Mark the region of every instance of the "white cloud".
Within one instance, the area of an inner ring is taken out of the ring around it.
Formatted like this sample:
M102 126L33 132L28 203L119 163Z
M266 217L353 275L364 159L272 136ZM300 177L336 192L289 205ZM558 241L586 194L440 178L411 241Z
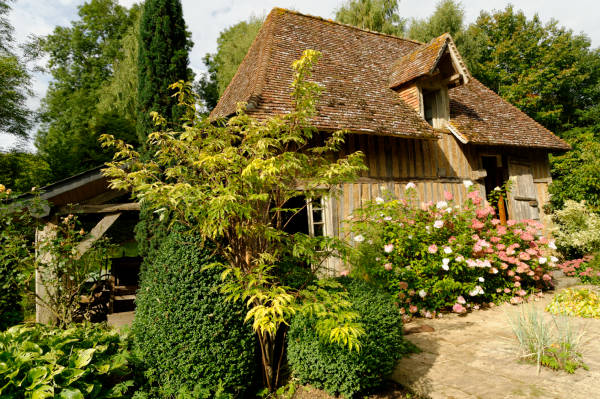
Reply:
M191 68L197 72L205 69L201 61L205 53L216 51L216 40L220 31L252 15L259 16L266 15L274 7L293 9L305 13L333 19L336 9L345 2L341 0L226 0L219 1L199 0L182 0L185 19L195 44L190 56ZM76 17L78 5L83 4L83 0L19 0L13 4L13 11L10 17L15 29L15 38L22 43L30 34L43 35L50 33L56 25L66 25ZM600 13L600 4L593 0L574 0L567 2L563 0L547 0L542 3L538 0L520 0L514 8L523 10L530 17L538 13L544 22L553 18L558 20L560 24L572 29L578 33L582 31L591 36L593 46L600 45L600 26L597 22L597 17ZM404 18L422 18L431 14L439 0L400 0L400 12ZM488 10L505 8L511 1L505 0L462 0L466 13L467 22L474 22L482 8ZM35 75L34 88L37 96L28 103L36 107L47 89L48 76ZM133 0L119 0L120 4L128 7L139 1ZM10 141L0 136L0 147L12 145Z

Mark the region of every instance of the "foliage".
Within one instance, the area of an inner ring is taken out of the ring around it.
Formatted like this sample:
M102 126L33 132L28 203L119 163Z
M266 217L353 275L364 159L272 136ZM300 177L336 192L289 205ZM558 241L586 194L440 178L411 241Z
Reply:
M220 32L217 42L217 51L213 54L206 54L204 61L209 73L200 80L200 86L205 89L201 92L201 98L206 99L208 108L212 109L231 81L262 25L264 18L256 17L251 17L246 21L242 21ZM215 82L217 93L209 92L209 82Z
M549 129L559 134L573 127L587 125L586 115L597 106L600 95L600 50L590 48L590 39L582 34L575 34L570 30L559 26L555 19L544 25L536 14L531 20L521 11L516 11L509 5L503 10L490 13L482 12L475 23L470 25L466 32L474 46L470 47L466 55L469 67L473 75L494 91Z
M200 239L180 233L171 233L165 240L150 262L146 263L141 274L141 280L136 305L136 314L132 328L134 352L139 359L151 384L159 386L161 395L173 395L184 390L192 391L200 389L209 390L221 384L224 391L234 394L244 391L252 381L256 342L252 331L244 322L244 310L242 304L226 302L225 296L218 291L221 270L204 268L216 261L213 246L205 245Z
M260 343L264 382L272 391L277 384L281 351L277 351L277 336L296 311L313 312L323 319L323 334L356 349L361 329L354 321L356 315L344 306L343 295L327 295L316 285L311 289L293 289L282 284L277 273L277 266L284 258L292 256L298 265L309 265L312 275L316 275L327 258L333 255L343 256L348 247L343 241L329 237L312 237L304 234L285 232L284 228L292 216L304 208L288 208L289 201L300 196L317 199L323 195L337 196L336 188L343 182L353 181L364 167L361 152L334 159L329 154L338 152L344 136L343 131L320 136L309 122L316 112L316 102L320 87L307 80L320 53L307 49L300 60L294 62L293 112L259 122L247 115L241 106L236 116L213 124L205 118L199 119L190 85L182 82L172 85L178 89L177 97L186 110L182 132L172 131L165 127L166 119L154 114L159 131L150 134L147 146L155 156L149 160L143 160L133 148L110 136L104 136L104 145L117 147L117 158L105 170L113 188L127 189L158 215L165 216L202 238L217 243L216 251L224 260L224 289L231 299L244 301L250 307L247 317L251 318ZM297 301L305 296L312 299L301 304Z
M549 187L550 199L553 210L557 210L563 208L567 200L584 201L596 213L600 213L600 179L596 178L600 175L600 123L596 127L584 128L577 128L566 132L564 136L573 149L563 154L550 155L553 180Z
M349 397L361 392L377 387L391 374L397 361L408 348L402 337L402 316L391 296L360 280L341 277L340 281L348 292L352 306L360 315L359 320L367 332L361 339L361 352L349 352L323 339L316 331L317 321L308 315L302 314L295 316L290 328L288 340L288 361L294 377L298 378L301 384L309 384L335 395L339 393Z
M49 311L56 320L57 325L64 328L83 318L89 321L93 312L98 309L91 307L98 292L91 290L95 282L99 282L103 277L100 272L108 269L110 246L107 238L101 238L88 245L87 241L91 238L80 225L77 216L69 215L61 219L57 225L48 224L42 233L38 235L38 240L35 250L40 254L35 263L29 267L22 266L21 272L26 280L25 287L31 287L29 293L35 297L35 301ZM88 306L81 306L81 300L84 295L89 299ZM27 283L35 279L36 283L34 287Z
M181 113L178 109L177 100L171 97L168 88L171 83L181 80L187 80L193 76L188 67L189 62L188 55L192 45L185 24L180 0L147 0L144 4L139 29L137 74L138 72L137 111L137 133L140 144L145 144L149 133L153 131L154 125L150 113L157 112L169 122L177 122Z
M484 206L478 191L471 187L466 202L456 206L451 193L445 192L445 201L417 205L414 184L410 183L406 187L405 198L394 200L389 192L386 198L377 198L356 212L352 228L354 239L358 244L358 253L353 263L353 274L381 285L398 297L403 312L409 315L420 314L427 317L435 317L437 311L451 308L458 313L495 301L510 299L512 303L520 303L525 296L540 288L551 286L550 267L552 263L544 255L550 241L541 235L542 224L533 220L515 221L510 219L505 227L494 217L495 211L489 206ZM466 180L465 185L472 186L471 182Z
M567 276L574 277L578 277L582 283L588 283L600 285L600 261L598 254L594 255L587 255L582 258L569 260L557 265L558 268Z
M564 370L569 373L574 373L576 369L581 367L587 369L579 352L583 336L583 331L575 331L566 317L552 317L552 321L545 320L543 312L534 306L528 305L522 307L520 311L509 314L509 321L519 344L521 358L536 364L539 372L542 365L557 370Z
M48 164L36 154L29 153L21 150L16 149L9 152L0 152L0 180L5 186L10 187L16 192L24 193L30 191L32 187L39 187L49 182L51 174Z
M566 289L557 294L553 297L552 301L546 308L547 311L553 314L589 318L600 318L600 296L595 292L588 289Z
M465 12L463 7L460 2L453 0L441 0L437 5L433 14L426 19L412 19L407 34L409 38L426 43L435 38L445 33L450 33L459 47L462 42L465 28L464 23Z
M0 334L0 382L0 396L7 399L14 398L47 398L51 397L64 398L104 398L125 397L134 382L130 379L129 356L127 349L127 337L101 327L89 325L74 326L66 330L60 330L37 324L38 325L17 325Z
M336 11L335 19L340 22L361 28L401 37L404 32L405 21L398 14L398 0L349 0Z
M22 284L19 265L34 263L35 256L31 243L33 238L32 218L30 212L16 212L6 204L15 199L16 195L12 193L10 189L6 189L4 185L0 184L0 220L0 246L2 250L0 254L0 331L20 322L23 320L23 310L21 306Z
M5 133L24 138L28 136L28 130L31 126L31 111L27 108L26 103L27 96L31 94L30 85L30 75L24 62L14 52L14 48L13 28L8 20L7 15L10 11L10 4L13 0L0 0L0 132Z
M99 116L120 116L121 122L127 126L128 132L134 131L136 122L137 112L138 72L137 73L139 28L141 13L137 7L133 7L130 11L133 21L124 34L120 41L120 46L122 53L113 62L113 73L102 86L99 90L99 100L97 106ZM102 133L113 131L105 128ZM131 138L135 139L135 135L130 134Z
M551 231L556 240L556 244L560 252L566 256L571 258L585 255L600 250L600 216L591 210L584 201L577 202L570 200L566 200L563 208L554 212L551 217L553 223Z
M121 39L136 19L137 12L135 6L130 11L119 5L117 0L90 0L79 7L78 19L71 22L70 26L57 26L52 33L44 37L36 37L28 48L30 56L47 60L45 71L51 73L52 79L41 106L40 117L41 126L35 137L35 144L39 154L48 164L53 174L52 179L57 180L96 166L111 158L112 154L101 150L98 141L99 134L103 132L102 115L98 114L98 105L101 92L113 73L115 62L122 57ZM136 136L131 130L122 128L113 134L130 141ZM113 122L116 116L112 115Z

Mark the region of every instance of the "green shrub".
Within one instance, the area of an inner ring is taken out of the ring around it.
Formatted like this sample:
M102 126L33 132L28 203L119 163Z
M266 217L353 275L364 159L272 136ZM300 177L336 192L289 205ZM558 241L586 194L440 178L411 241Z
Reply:
M0 254L0 331L23 321L23 310L21 304L21 291L17 282L18 274L13 262L4 262L3 256Z
M466 200L460 204L455 203L452 193L444 192L445 201L418 204L414 183L407 184L403 199L396 199L388 192L354 212L356 218L352 227L359 254L353 262L352 275L377 283L398 297L403 312L409 315L419 315L430 318L442 309L462 313L488 303L509 300L513 303L521 303L524 297L540 289L552 286L550 270L556 259L547 255L553 243L542 235L543 225L535 220L508 220L504 226L496 217L494 208L484 205L484 200L468 180L464 184L470 188Z
M556 244L560 252L568 258L574 258L583 256L594 252L600 250L600 216L591 209L584 201L577 202L570 200L566 200L562 209L555 211L552 215L552 220L553 224L552 233L556 240Z
M215 261L210 248L202 248L200 240L178 233L171 233L162 244L153 261L145 264L141 273L140 289L138 293L136 313L132 328L135 355L139 358L151 385L159 386L162 397L185 391L191 392L222 386L228 393L242 392L252 381L255 356L255 338L249 326L243 323L245 312L241 305L225 301L225 297L219 293L220 271L215 268L204 269L205 266Z
M0 397L8 399L13 398L96 398L125 397L134 383L130 378L129 355L126 338L117 332L90 325L77 326L64 330L56 329L41 325L17 325L0 334Z
M341 394L350 397L356 394L379 386L392 372L397 361L407 350L408 346L402 336L402 315L390 296L363 281L347 278L339 279L347 289L353 307L360 315L360 320L366 332L360 339L361 343L361 352L351 351L344 347L324 341L315 331L315 320L309 316L297 315L292 322L288 336L288 362L293 374L303 384L307 383L333 394Z

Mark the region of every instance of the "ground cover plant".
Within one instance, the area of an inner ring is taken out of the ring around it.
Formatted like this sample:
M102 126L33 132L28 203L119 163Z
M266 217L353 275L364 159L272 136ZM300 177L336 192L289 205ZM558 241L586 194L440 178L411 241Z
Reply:
M546 311L556 315L562 315L586 318L600 318L600 296L595 292L588 289L566 289L554 295L551 303L546 307Z
M365 168L361 152L334 159L328 155L339 152L345 133L340 131L321 135L309 122L317 113L316 107L320 86L308 80L321 53L307 49L300 59L293 63L294 77L291 96L293 108L288 114L259 121L244 113L244 105L240 104L237 115L226 120L212 121L198 115L195 98L190 84L179 82L172 85L180 107L184 110L180 128L175 128L157 113L153 114L156 131L149 135L146 147L154 155L148 160L131 146L109 135L103 136L104 146L116 148L115 160L103 171L111 182L111 188L130 190L135 198L158 215L182 226L191 234L216 244L215 252L224 260L218 266L224 269L222 291L233 301L243 301L248 308L246 319L251 323L259 343L263 384L272 392L279 383L279 374L284 355L286 328L294 314L302 312L310 313L319 319L316 328L320 335L352 350L359 350L362 329L344 291L327 291L323 289L335 284L330 280L318 280L313 284L293 288L285 285L278 274L278 264L292 256L297 266L307 268L312 276L317 276L330 256L344 256L349 246L340 239L285 231L290 220L310 202L323 196L335 196L341 183L354 181ZM289 205L299 197L307 199L302 206Z
M530 220L510 220L504 225L496 218L494 208L484 205L483 199L470 181L464 181L469 188L468 198L461 204L456 203L451 193L444 193L445 200L434 203L417 203L415 184L407 183L404 198L396 199L389 193L377 198L355 213L352 228L353 238L357 245L357 254L354 259L352 273L358 277L375 282L397 296L401 309L405 314L433 317L441 310L450 310L460 313L494 302L509 300L513 303L521 303L525 297L541 289L552 286L551 268L557 259L546 254L555 244L542 235L540 222Z
M584 334L582 330L576 331L567 317L552 317L549 321L544 315L542 310L532 305L523 305L521 309L508 315L510 324L518 342L520 359L536 364L539 372L542 365L555 370L563 370L569 373L574 373L577 368L588 369L582 359L581 348Z
M30 398L34 399L55 397L76 399L126 397L133 385L127 347L127 338L115 331L92 325L79 325L63 330L37 324L35 325L17 325L0 334L0 397L8 399L13 398Z
M349 293L349 300L360 315L359 321L363 324L366 334L361 339L361 352L348 351L323 339L315 330L316 320L309 315L300 314L293 318L288 337L288 360L292 374L301 384L309 384L319 389L323 389L333 395L342 394L347 397L378 387L392 372L398 359L410 349L402 334L402 315L392 296L361 280L344 277L340 279L343 286Z

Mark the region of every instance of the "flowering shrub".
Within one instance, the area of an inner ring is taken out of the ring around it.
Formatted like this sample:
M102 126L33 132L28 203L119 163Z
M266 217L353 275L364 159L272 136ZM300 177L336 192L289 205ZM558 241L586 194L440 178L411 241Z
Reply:
M561 210L555 211L552 215L552 234L556 239L558 250L564 255L570 258L579 257L600 250L600 216L592 211L590 207L583 201L577 202L568 199Z
M557 266L566 276L573 277L577 277L584 283L600 284L600 268L598 264L598 256L587 255L582 258L569 260L557 265Z
M424 203L417 207L415 186L411 183L406 185L405 199L395 199L388 193L367 204L356 212L352 230L357 246L357 255L353 263L352 273L360 277L377 282L397 295L402 311L408 316L418 314L432 318L441 310L451 308L454 312L462 313L490 302L509 300L513 303L519 303L531 292L553 285L549 269L558 259L543 256L549 247L555 249L554 243L541 235L542 224L532 220L515 221L510 219L505 226L496 218L494 208L485 205L478 191L473 189L471 181L464 184L469 188L468 199L462 204L456 204L451 193L444 192L445 201Z

